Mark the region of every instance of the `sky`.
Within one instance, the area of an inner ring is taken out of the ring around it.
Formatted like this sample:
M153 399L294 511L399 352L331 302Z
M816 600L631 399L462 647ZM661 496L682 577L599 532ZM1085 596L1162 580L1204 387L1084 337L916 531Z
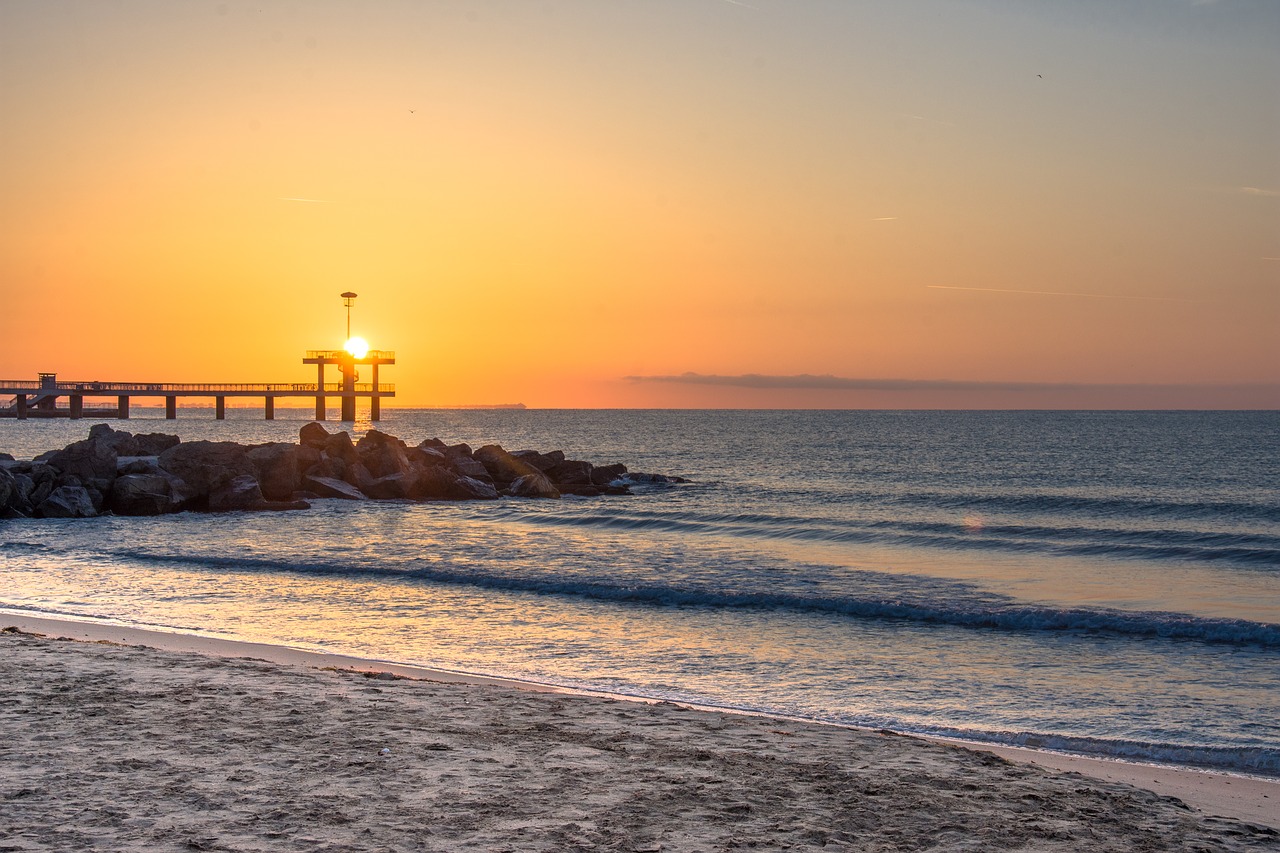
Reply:
M0 378L167 382L300 382L314 379L303 350L341 347L347 329L339 292L357 291L351 330L398 359L380 378L397 384L396 406L524 403L531 407L926 408L1280 408L1280 4L1272 0L812 0L590 0L355 2L175 2L168 0L2 0L0 21Z

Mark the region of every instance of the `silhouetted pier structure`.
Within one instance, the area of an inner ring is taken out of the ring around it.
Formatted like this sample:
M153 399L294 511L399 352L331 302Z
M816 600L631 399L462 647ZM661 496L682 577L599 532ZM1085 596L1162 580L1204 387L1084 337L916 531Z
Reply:
M308 350L302 363L318 365L317 383L158 383L79 381L58 381L55 373L40 373L37 380L0 380L0 417L31 418L65 417L70 418L128 418L132 398L164 398L167 419L175 419L178 398L213 398L216 419L225 419L226 399L230 397L260 397L265 399L265 419L274 420L275 400L283 398L312 398L315 403L315 420L326 420L327 397L339 397L342 421L355 421L356 399L369 398L371 420L380 420L381 399L395 396L394 384L378 384L378 367L395 363L395 352L370 350L359 358L343 350ZM85 407L85 398L116 397L115 407ZM325 383L325 366L331 364L338 366L343 381L336 383ZM357 368L362 365L372 367L371 383L358 383ZM58 408L58 400L62 397L68 398L68 408ZM6 403L2 398L11 395L14 399Z

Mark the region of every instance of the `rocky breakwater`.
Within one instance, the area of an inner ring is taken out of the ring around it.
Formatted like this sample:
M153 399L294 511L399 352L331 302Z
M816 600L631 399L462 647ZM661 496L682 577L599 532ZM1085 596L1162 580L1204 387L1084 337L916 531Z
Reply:
M311 498L338 498L356 500L496 500L503 496L557 499L567 494L587 497L630 494L630 482L661 483L688 482L678 477L631 473L621 464L599 465L566 458L563 452L507 451L497 444L473 449L466 444L449 445L435 437L413 446L394 436L373 429L354 443L347 432L330 433L318 422L301 428L298 443L247 445L232 442L182 441L176 436L161 434L134 435L100 423L91 428L88 438L24 462L0 453L0 518L79 518L111 513L118 515L155 515L182 511L289 510L309 508Z

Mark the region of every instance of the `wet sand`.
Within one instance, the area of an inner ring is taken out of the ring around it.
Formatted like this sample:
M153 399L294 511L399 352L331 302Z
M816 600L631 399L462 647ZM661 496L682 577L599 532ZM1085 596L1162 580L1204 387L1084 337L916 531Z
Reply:
M1277 782L1009 750L1022 761L911 737L557 691L286 649L81 623L0 616L0 623L36 633L0 632L0 850L567 850L704 851L737 849L1212 850L1279 850Z

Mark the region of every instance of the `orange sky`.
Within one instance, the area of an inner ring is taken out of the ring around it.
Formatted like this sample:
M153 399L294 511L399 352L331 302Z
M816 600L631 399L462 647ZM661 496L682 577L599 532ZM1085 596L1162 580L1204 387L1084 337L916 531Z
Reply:
M1039 4L1001 0L891 3L689 0L615 2L57 2L6 0L0 7L0 273L5 318L0 377L157 381L308 381L301 351L341 345L345 319L338 293L358 291L352 329L399 359L382 377L397 384L398 405L932 407L1280 407L1280 50L1280 5L1271 0L1149 0Z

